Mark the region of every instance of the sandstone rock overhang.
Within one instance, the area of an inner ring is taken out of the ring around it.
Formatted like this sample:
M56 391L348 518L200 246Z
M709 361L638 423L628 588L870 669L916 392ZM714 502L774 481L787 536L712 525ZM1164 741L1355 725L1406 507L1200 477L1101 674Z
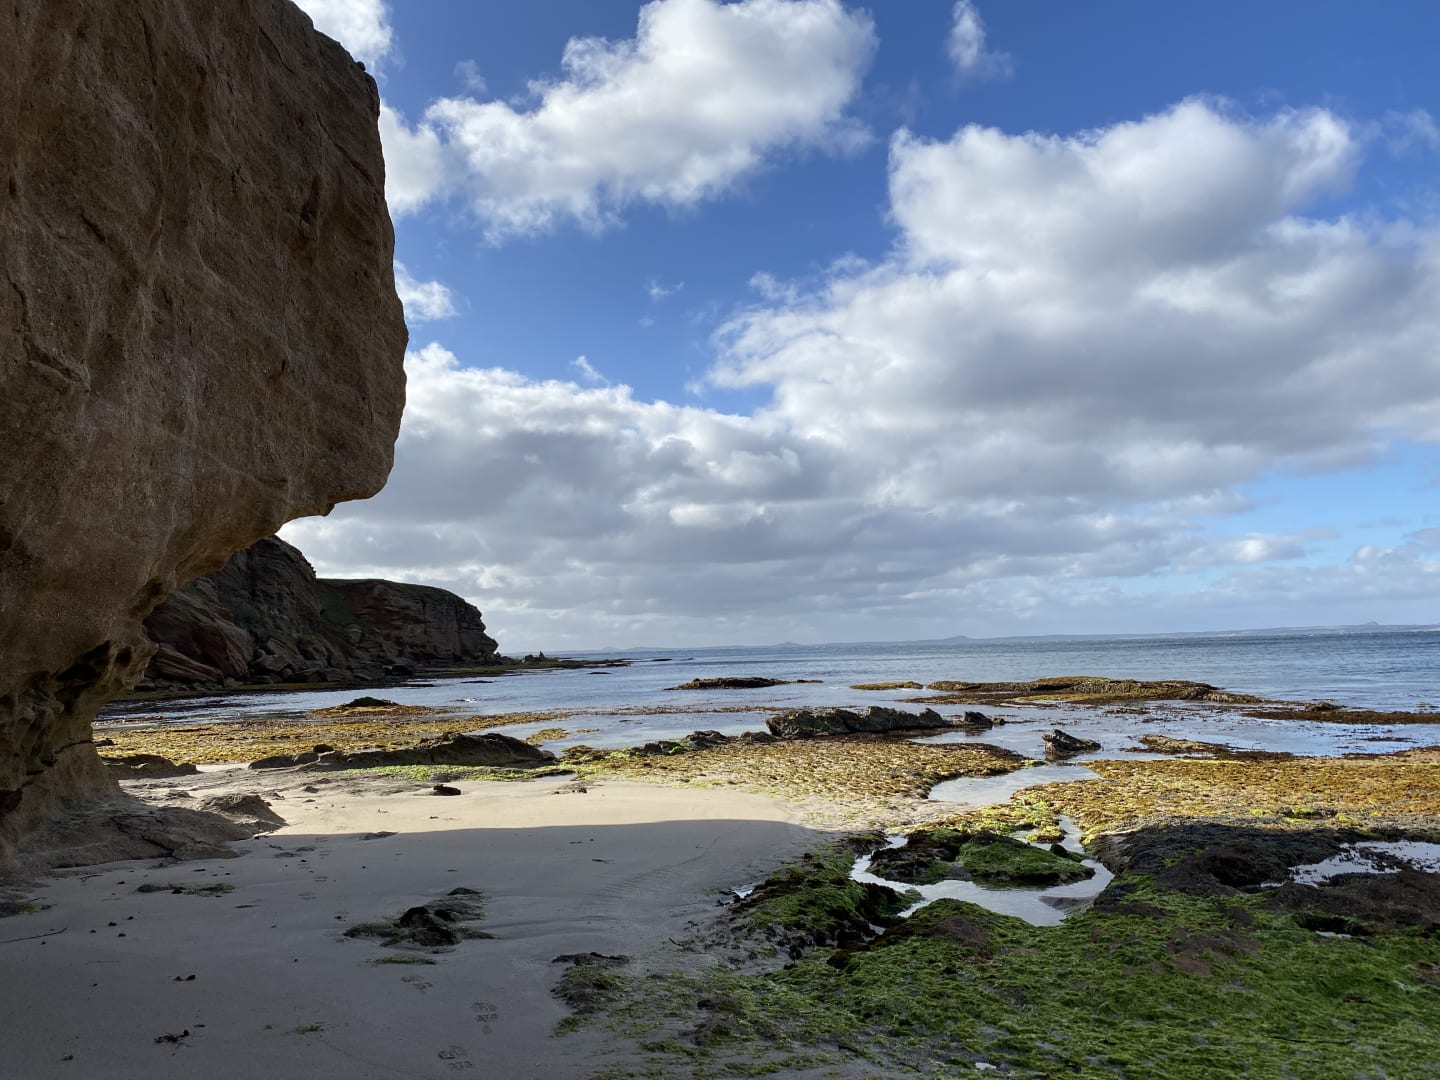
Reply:
M47 818L114 790L90 744L90 720L100 703L135 680L149 657L140 622L167 593L292 519L375 493L388 475L403 404L405 327L392 276L393 233L385 202L376 83L289 0L126 0L19 0L0 9L0 430L0 861Z

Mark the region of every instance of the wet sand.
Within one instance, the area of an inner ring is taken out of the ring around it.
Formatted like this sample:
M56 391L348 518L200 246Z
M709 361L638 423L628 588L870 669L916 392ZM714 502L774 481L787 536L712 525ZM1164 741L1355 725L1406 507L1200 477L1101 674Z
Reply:
M628 955L642 971L646 954L713 911L726 891L824 839L778 799L734 792L603 781L581 793L565 780L463 784L457 797L434 797L424 788L391 779L279 777L221 769L164 785L143 785L153 795L182 787L203 796L225 790L262 791L289 824L279 831L234 845L239 858L167 865L131 861L71 871L13 894L46 909L0 920L0 1014L7 1016L3 1073L32 1080L54 1077L249 1080L256 1078L582 1077L610 1063L593 1029L554 1038L554 1027L569 1011L550 992L564 969L553 957L583 952ZM350 925L394 916L460 886L483 890L487 915L473 927L495 936L436 954L395 949L341 934ZM173 894L163 886L231 887L219 895ZM398 955L436 963L375 963Z

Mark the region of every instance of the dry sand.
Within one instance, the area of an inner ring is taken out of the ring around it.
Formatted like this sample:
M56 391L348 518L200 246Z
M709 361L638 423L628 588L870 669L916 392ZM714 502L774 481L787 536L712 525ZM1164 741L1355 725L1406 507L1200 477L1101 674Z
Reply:
M625 1051L592 1029L556 1038L552 1030L568 1011L550 992L565 968L552 958L581 951L631 955L643 972L646 953L715 910L720 894L822 839L779 800L722 789L680 789L620 782L593 783L581 794L560 778L514 783L459 783L461 796L437 797L405 781L266 775L228 769L143 788L142 793L261 791L288 823L282 830L234 845L241 858L193 863L126 862L72 871L34 883L23 895L49 909L0 920L0 1076L17 1080L380 1078L574 1078L626 1062ZM481 928L496 938L464 942L429 965L373 964L375 959L409 953L341 935L352 924L390 917L461 886L482 889L491 899ZM136 892L143 884L234 887L220 896Z

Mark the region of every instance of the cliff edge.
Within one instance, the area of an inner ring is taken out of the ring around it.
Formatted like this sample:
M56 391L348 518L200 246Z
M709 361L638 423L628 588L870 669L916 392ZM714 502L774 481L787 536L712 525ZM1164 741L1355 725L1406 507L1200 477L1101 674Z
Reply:
M288 520L377 492L388 474L403 404L406 331L392 276L393 234L385 202L376 86L360 65L287 0L130 0L122 5L73 0L19 0L0 9L0 724L0 863L43 823L114 793L91 744L90 721L98 705L139 678L151 654L140 623L173 587L208 571Z
M497 642L487 634L480 612L459 596L438 588L379 580L319 579L300 551L274 536L234 554L222 569L206 575L172 593L144 622L145 634L158 645L140 689L205 688L287 682L373 682L389 676L411 675L420 667L497 664Z

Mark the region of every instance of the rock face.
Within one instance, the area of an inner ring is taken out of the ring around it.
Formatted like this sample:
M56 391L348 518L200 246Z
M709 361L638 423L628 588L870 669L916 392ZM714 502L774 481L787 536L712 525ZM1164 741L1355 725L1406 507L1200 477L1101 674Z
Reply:
M387 477L403 402L405 326L392 278L393 234L386 208L376 85L339 45L320 34L289 0L126 0L16 0L0 9L0 447L0 862L44 820L114 790L90 743L90 720L99 704L138 678L150 656L140 622L166 594L297 516L327 512L337 501L371 496Z
M145 621L145 633L159 646L145 674L145 686L209 686L304 681L370 681L423 666L495 663L497 644L487 633L479 611L460 597L441 589L377 580L319 579L298 549L272 536L234 554L222 569L202 577L171 594Z

